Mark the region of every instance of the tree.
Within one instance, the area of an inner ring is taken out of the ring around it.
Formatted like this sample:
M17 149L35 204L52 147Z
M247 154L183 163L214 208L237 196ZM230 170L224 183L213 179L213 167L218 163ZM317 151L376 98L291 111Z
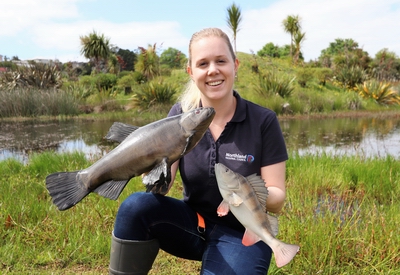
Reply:
M258 50L257 55L262 56L270 56L276 58L282 58L290 56L290 45L286 45L282 46L275 45L271 42L270 42L263 46L263 47L259 52Z
M120 62L118 61L121 60L117 58L119 57L117 54L113 53L109 55L108 62L108 71L113 74L117 74L121 71L121 67L122 67Z
M301 27L300 23L301 19L298 15L289 15L286 19L284 19L282 23L285 32L290 34L291 38L290 50L290 54L293 58L293 48L295 44L295 35L301 31Z
M330 43L328 48L322 50L319 59L324 66L333 68L352 67L357 66L363 69L368 69L371 59L368 54L360 48L358 43L352 39L338 39Z
M268 42L270 43L265 44L262 49L257 52L257 55L264 57L264 56L268 56L276 58L279 58L280 56L279 51L279 47L278 45L274 45L272 42Z
M152 45L154 46L148 45L147 49L140 47L139 46L140 54L138 58L138 62L135 65L135 71L139 71L140 72L145 76L147 80L150 80L156 76L160 75L159 68L159 58L156 51L156 44Z
M101 71L100 70L100 66L101 62L106 62L109 57L111 53L110 44L110 39L104 36L104 34L98 34L95 30L93 32L86 36L80 36L81 48L81 53L84 57L89 59L94 62L97 72Z
M395 52L392 52L385 48L376 53L375 57L371 63L372 71L373 76L379 81L391 81L395 82L400 80L400 59L396 56Z
M186 57L182 52L174 48L169 47L169 48L163 51L160 56L160 64L168 66L170 68L183 68Z
M118 57L119 55L122 59L124 64L121 69L123 70L130 71L134 71L134 63L136 62L137 58L137 54L134 53L134 52L127 49L118 49L117 54Z
M301 33L300 31L296 33L295 32L294 39L294 45L293 62L296 64L299 58L302 59L303 59L303 57L301 51L301 45L302 43L305 39L305 33Z
M290 45L286 44L284 46L280 46L279 49L279 54L280 58L289 57L290 55Z
M321 51L321 55L329 55L333 56L334 55L341 54L347 51L352 51L358 48L358 43L352 39L342 39L338 38L334 40L336 41L330 43L328 48L324 49Z
M239 27L242 20L240 7L234 3L229 7L227 9L228 15L226 19L228 25L232 31L233 33L234 49L236 55L236 42L237 34L239 31L240 30Z

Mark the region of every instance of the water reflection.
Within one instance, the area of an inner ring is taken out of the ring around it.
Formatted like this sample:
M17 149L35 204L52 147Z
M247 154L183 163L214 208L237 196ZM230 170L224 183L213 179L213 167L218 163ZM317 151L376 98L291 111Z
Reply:
M400 157L400 118L379 119L375 118L334 118L332 119L312 119L303 121L299 120L291 120L281 121L281 125L289 150L293 152L297 152L301 155L310 153L315 154L326 153L332 155L357 155L367 157L383 157L390 155L396 157Z
M81 121L71 120L69 121L35 121L13 122L0 122L1 131L0 138L0 161L12 157L24 162L28 159L29 155L34 152L41 152L47 150L52 150L58 152L66 152L79 151L83 152L88 156L92 156L103 155L110 150L112 144L106 142L102 139L113 122L95 121Z
M358 155L368 157L383 157L389 155L400 158L400 118L389 118L385 119L373 118L334 118L332 119L302 119L280 120L281 126L289 151L304 154L311 154L326 153L336 155ZM68 121L42 121L8 122L0 121L0 160L13 157L25 162L32 152L40 152L46 150L52 150L60 152L82 151L89 157L106 154L114 145L103 140L113 121L90 121L70 120ZM127 123L136 124L129 121L122 121Z

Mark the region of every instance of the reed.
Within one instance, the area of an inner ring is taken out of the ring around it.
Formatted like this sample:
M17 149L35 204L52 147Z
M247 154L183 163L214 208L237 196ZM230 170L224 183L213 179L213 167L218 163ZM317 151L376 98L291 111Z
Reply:
M27 117L50 116L74 116L80 114L78 100L70 93L60 90L52 89L44 90L29 88L19 88L12 90L0 90L0 118L11 117Z
M344 156L312 155L300 156L293 153L287 163L287 181L288 195L286 205L280 217L280 229L279 238L287 242L300 244L301 248L300 252L289 265L279 269L272 262L269 274L400 274L399 234L400 216L398 212L400 208L398 197L400 190L400 162L393 157L381 158L365 158L358 156ZM132 179L117 201L113 201L91 194L74 207L60 213L52 203L44 184L45 177L50 173L57 171L70 171L85 168L97 159L88 159L81 153L56 154L50 151L30 156L28 163L24 165L16 160L11 159L0 162L0 172L2 176L0 188L0 263L2 274L107 274L110 244L110 236L118 206L130 193L145 190L139 178ZM200 263L177 258L161 251L158 256L150 274L199 274ZM181 197L182 190L179 175L169 195L177 198Z

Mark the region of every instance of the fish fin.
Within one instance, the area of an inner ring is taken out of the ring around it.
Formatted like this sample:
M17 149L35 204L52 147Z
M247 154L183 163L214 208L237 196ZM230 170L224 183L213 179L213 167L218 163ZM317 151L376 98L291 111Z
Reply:
M164 157L162 161L156 165L153 169L142 178L142 182L146 185L146 192L150 192L157 193L164 195L168 192L168 188L171 181L171 169L169 164L168 166L168 158Z
M112 126L110 128L104 139L121 143L122 142L133 132L138 129L139 129L139 127L127 124L120 122L114 122Z
M224 200L220 203L220 204L217 209L217 213L219 217L226 216L229 212L229 203Z
M271 234L275 237L277 236L279 231L278 218L267 213L266 213L270 226L271 230Z
M185 148L183 150L181 154L182 156L186 154L187 152L187 148L192 148L192 144L191 146L193 135L194 137L194 133L191 134L191 135L187 137L186 142Z
M300 248L298 245L290 244L285 243L276 239L276 245L270 246L273 251L277 267L279 268L289 263L295 256L298 252Z
M260 203L264 210L265 213L266 211L266 203L268 195L268 190L266 186L265 187L265 182L261 177L256 175L257 174L253 174L245 178L247 179L247 180L253 189Z
M60 172L51 174L46 177L46 187L49 193L52 198L53 203L57 206L59 210L63 211L68 209L75 205L90 193L91 191L85 187L77 180L77 176L79 171L73 172Z
M250 230L246 228L245 232L242 239L242 244L246 246L250 246L256 243L261 240L259 236L254 233Z
M181 156L185 155L186 154L192 149L194 148L199 141L198 136L195 131L191 131L193 132L188 136L186 140L186 144L184 149L181 154Z
M234 192L233 191L229 197L229 205L232 205L236 207L243 203L243 199L238 195Z
M93 191L99 195L109 199L116 200L119 196L129 181L130 180L126 180L118 181L111 180L102 184Z

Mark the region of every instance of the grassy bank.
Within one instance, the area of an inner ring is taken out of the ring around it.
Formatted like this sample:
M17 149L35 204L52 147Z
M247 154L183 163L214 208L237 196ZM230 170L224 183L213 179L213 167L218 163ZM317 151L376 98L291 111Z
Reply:
M288 162L287 171L288 199L284 210L280 218L280 229L279 238L288 242L300 244L301 250L292 263L280 269L276 268L273 261L270 274L399 274L400 270L399 238L400 230L398 226L400 222L398 193L400 193L400 162L392 157L381 159L365 159L357 157L331 157L322 156L292 156ZM28 164L24 165L14 160L0 161L0 173L2 177L0 188L0 266L3 274L107 274L110 244L110 236L116 212L121 201L131 193L144 189L139 179L133 179L116 202L91 194L75 207L63 212L58 211L53 205L45 187L44 179L50 173L56 171L70 171L85 168L95 160L86 160L83 154L77 153L64 154L42 153L31 157ZM179 259L160 251L150 274L199 274L199 263ZM181 185L178 180L169 195L181 198Z
M4 82L11 85L0 84L0 119L18 117L60 116L67 118L82 116L86 114L121 113L130 110L128 114L162 109L167 112L172 104L176 101L190 79L184 69L167 69L168 73L161 74L152 79L140 81L136 78L138 72L125 72L118 75L103 73L81 76L77 79L69 79L66 75L60 79L56 89L32 86L19 86L11 80ZM249 54L239 53L238 57L241 63L234 86L243 98L250 100L260 105L271 109L279 115L304 115L327 114L350 111L354 112L400 110L398 96L400 87L398 82L388 83L388 86L366 85L364 93L360 94L359 88L342 86L333 75L321 82L317 68L306 66L294 66L289 59L281 59L256 57ZM30 78L36 79L38 75L34 69ZM254 64L258 68L255 73ZM49 71L47 75L55 72Z

